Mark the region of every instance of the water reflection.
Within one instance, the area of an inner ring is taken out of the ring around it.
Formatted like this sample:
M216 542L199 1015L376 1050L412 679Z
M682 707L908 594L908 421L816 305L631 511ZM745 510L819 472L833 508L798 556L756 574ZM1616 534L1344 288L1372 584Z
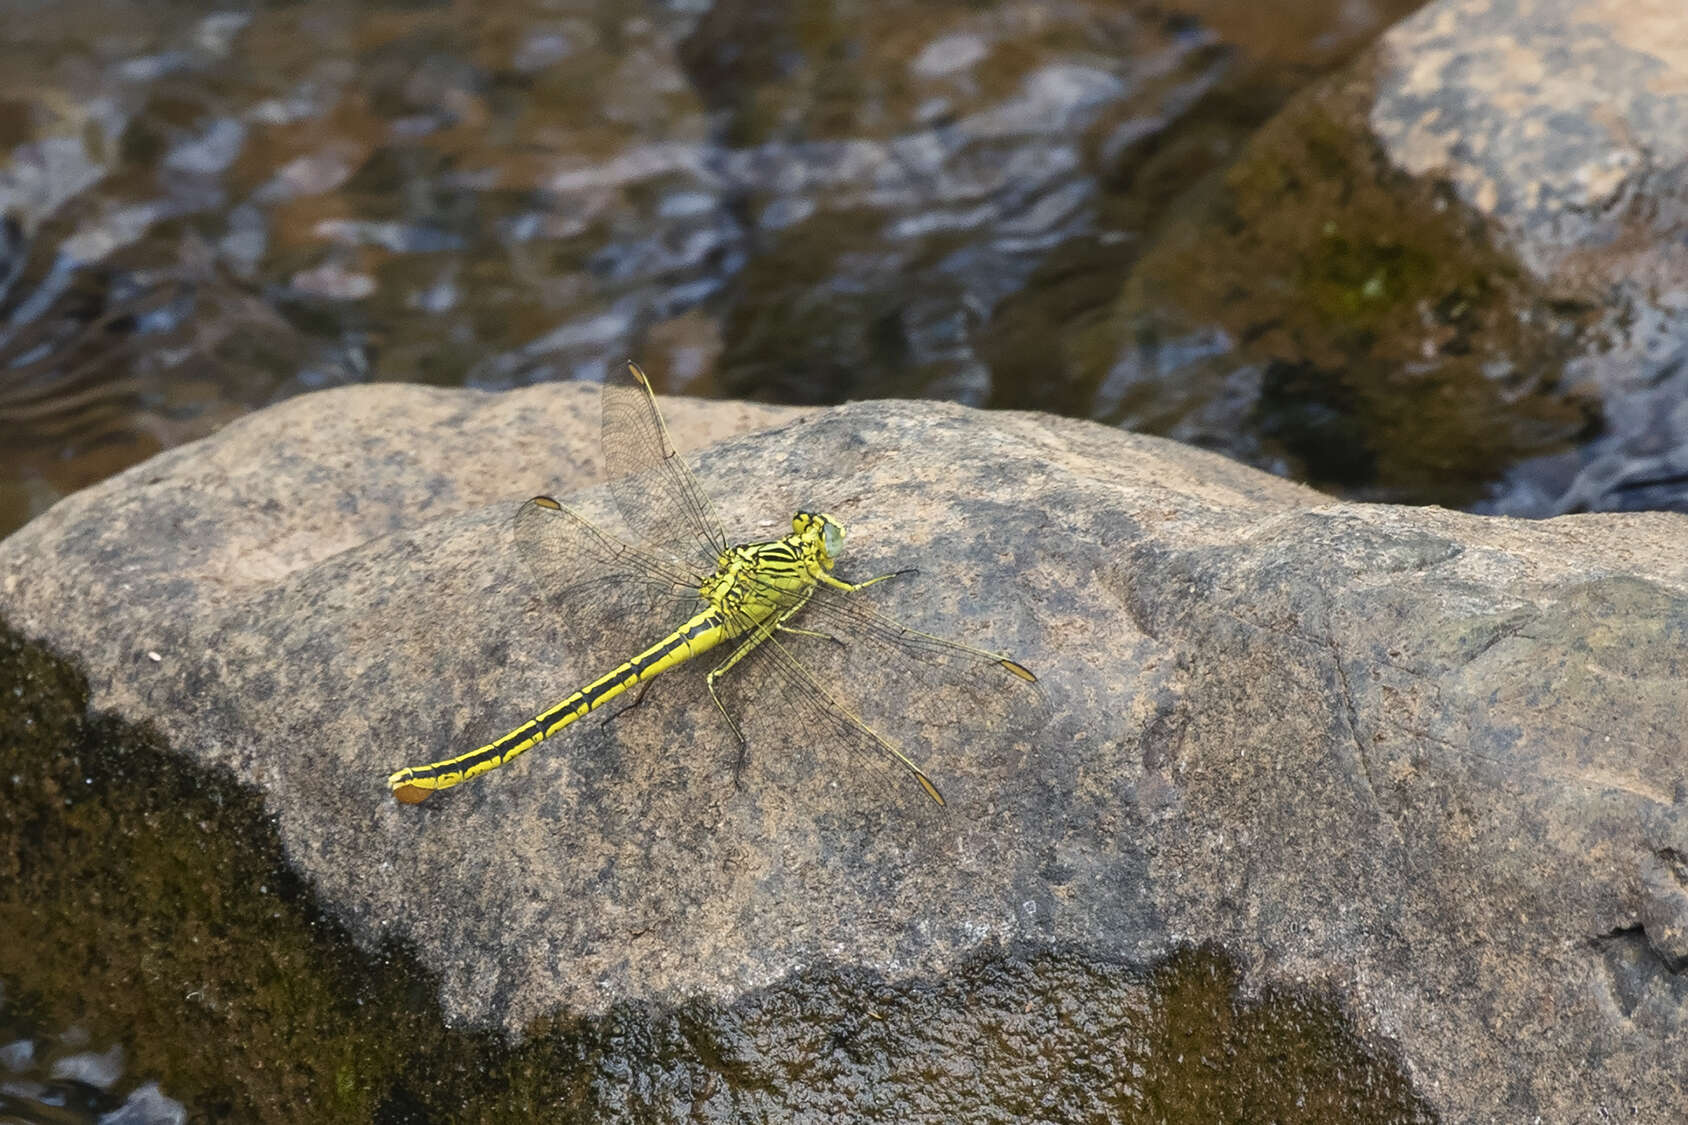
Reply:
M73 1026L57 1036L23 1035L0 990L0 1119L25 1125L68 1125L82 1122L101 1125L180 1125L188 1119L184 1106L165 1095L155 1082L139 1083L124 1078L125 1052L119 1044L102 1049L92 1048L86 1031Z
M244 10L69 3L11 20L0 53L0 347L0 527L12 527L64 493L284 395L345 382L384 379L499 388L544 379L597 378L608 363L635 353L674 390L817 401L887 394L935 394L977 403L1022 401L1087 414L1091 388L1049 352L1042 322L1106 305L1168 186L1141 175L1186 135L1201 138L1175 162L1185 175L1213 166L1302 79L1337 62L1411 2L1316 6L1304 37L1259 46L1226 37L1239 5L1207 3L1203 21L1105 2L887 5L867 22L842 5L522 3L257 5ZM1214 115L1215 95L1247 112Z

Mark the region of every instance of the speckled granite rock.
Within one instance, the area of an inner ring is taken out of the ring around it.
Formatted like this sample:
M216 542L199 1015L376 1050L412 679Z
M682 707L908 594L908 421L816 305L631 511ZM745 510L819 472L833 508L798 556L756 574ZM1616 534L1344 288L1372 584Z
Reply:
M360 940L404 939L440 974L449 1019L519 1031L546 1014L600 1011L610 1001L699 993L727 1000L819 960L931 975L1000 939L1147 962L1192 942L1213 941L1241 960L1252 980L1332 991L1373 1042L1396 1041L1418 1088L1450 1120L1667 1119L1681 1104L1680 1040L1688 1019L1688 773L1680 737L1688 575L1678 515L1594 516L1527 523L1420 509L1346 505L1198 451L1081 422L889 401L821 412L701 450L693 459L729 525L742 528L817 496L851 524L851 574L917 560L922 578L882 598L892 613L1016 653L1044 677L1052 714L1029 748L980 744L928 763L951 807L855 784L847 763L806 749L754 755L735 786L733 751L708 708L675 695L415 809L392 804L382 780L392 766L497 733L578 680L507 545L512 501L540 487L567 493L589 475L596 429L590 389L565 384L496 396L380 386L295 399L69 499L0 545L0 613L88 666L98 705L157 723L182 754L262 790L299 871ZM668 405L681 446L771 415L674 399Z

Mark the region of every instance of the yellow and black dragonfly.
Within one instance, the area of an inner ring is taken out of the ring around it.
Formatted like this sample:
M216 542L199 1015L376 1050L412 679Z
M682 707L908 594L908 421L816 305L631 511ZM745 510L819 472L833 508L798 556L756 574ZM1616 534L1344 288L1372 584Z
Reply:
M850 583L832 573L846 535L840 522L829 515L799 510L784 537L732 546L704 493L674 447L647 378L631 361L605 382L602 394L602 444L609 487L619 512L640 543L625 542L546 495L525 502L515 518L515 541L545 593L589 635L641 630L659 639L505 735L472 751L440 761L398 769L387 782L400 802L415 803L505 764L637 685L714 650L727 653L703 678L707 692L742 748L749 745L742 714L774 716L773 727L790 746L845 747L871 761L894 764L908 773L934 802L945 804L937 786L907 753L877 728L896 719L900 706L878 706L879 723L843 700L853 694L850 674L829 676L798 653L802 645L826 645L826 652L848 652L877 674L889 669L900 700L914 707L939 703L957 725L971 732L1029 728L1039 722L1045 700L1033 674L1014 659L904 627L866 604L860 592L883 581L917 573L909 569ZM722 689L743 680L743 705L731 707Z

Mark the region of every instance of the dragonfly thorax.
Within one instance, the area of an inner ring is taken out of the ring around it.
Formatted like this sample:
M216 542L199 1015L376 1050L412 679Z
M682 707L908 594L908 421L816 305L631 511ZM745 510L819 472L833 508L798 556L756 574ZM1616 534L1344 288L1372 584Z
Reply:
M794 517L792 533L780 539L733 546L717 558L717 570L700 584L699 594L723 615L730 635L740 635L769 619L783 615L806 602L823 574L831 570L843 539L843 527L831 517L799 511Z

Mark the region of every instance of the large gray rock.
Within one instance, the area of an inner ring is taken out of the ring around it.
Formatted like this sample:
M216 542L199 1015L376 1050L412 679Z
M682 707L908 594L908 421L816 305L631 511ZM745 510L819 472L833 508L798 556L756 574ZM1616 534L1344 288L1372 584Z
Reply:
M325 907L366 944L398 937L441 976L448 1019L520 1032L545 1014L602 1012L611 1001L699 994L729 1000L820 960L929 976L1000 940L1146 962L1193 942L1212 941L1240 960L1252 987L1280 983L1334 992L1370 1042L1397 1042L1418 1090L1450 1120L1670 1120L1682 1108L1680 1044L1688 1008L1688 767L1681 752L1686 520L1670 515L1569 517L1542 523L1343 503L1189 448L1081 422L890 401L795 415L670 400L679 445L782 417L788 424L702 449L693 460L729 527L768 535L795 504L821 501L851 527L846 576L918 564L921 576L875 588L873 600L912 623L1015 654L1043 677L1049 714L1030 739L978 737L924 762L950 801L945 810L796 735L743 765L710 707L674 684L606 729L594 725L419 808L394 805L383 786L387 770L484 742L599 670L577 666L509 541L514 501L541 489L570 494L595 474L596 410L589 389L567 384L496 396L385 386L294 399L67 500L0 545L0 614L88 667L97 705L156 723L180 753L262 790L286 847ZM587 490L581 506L607 518L604 493ZM873 698L896 690L869 674L858 687Z

